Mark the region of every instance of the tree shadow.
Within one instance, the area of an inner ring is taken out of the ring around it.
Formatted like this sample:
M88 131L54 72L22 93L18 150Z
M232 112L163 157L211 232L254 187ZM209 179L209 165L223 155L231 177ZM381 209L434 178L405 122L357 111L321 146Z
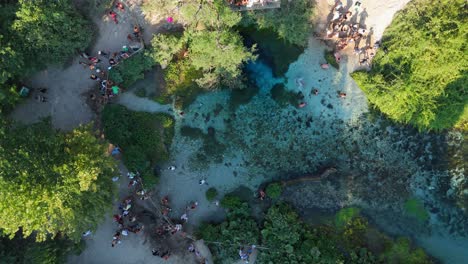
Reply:
M444 93L437 97L436 102L437 108L435 111L435 117L429 126L438 130L449 127L455 126L460 120L460 118L463 118L465 106L468 104L468 94L466 88L468 85L468 71L464 71L461 73L461 77L453 81L446 86L444 90ZM467 117L465 116L465 124L467 121Z

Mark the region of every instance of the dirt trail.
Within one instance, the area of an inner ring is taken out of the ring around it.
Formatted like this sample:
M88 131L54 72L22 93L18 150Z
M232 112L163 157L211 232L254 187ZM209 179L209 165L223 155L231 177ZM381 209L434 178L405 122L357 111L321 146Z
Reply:
M173 114L172 107L171 105L162 105L156 102L146 98L139 97L130 92L122 94L116 102L125 106L129 109L135 111L143 111L153 113L158 112L162 112L170 114Z

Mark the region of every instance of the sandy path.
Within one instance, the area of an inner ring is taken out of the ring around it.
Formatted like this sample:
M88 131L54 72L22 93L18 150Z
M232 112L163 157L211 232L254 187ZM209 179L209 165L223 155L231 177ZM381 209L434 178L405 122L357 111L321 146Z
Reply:
M391 22L396 12L404 7L410 0L388 0L384 1L376 0L363 0L359 1L362 5L358 8L355 6L356 0L340 0L345 10L350 10L353 14L351 19L363 26L369 31L368 38L361 41L360 48L369 45L372 47L374 43L381 39L385 29ZM316 1L317 10L316 27L316 32L323 34L327 26L330 19L330 12L335 4L338 0ZM341 65L346 65L350 72L364 68L364 66L359 66L359 56L354 54L353 45L350 45L340 52L343 57L348 57L348 60L344 62L342 60Z
M46 96L49 102L43 103L37 102L34 98L35 92L21 104L16 107L11 116L15 120L28 124L36 122L44 117L51 116L53 126L60 129L66 130L70 130L81 124L86 124L93 120L94 115L89 107L86 103L86 99L83 94L92 89L97 88L97 83L88 77L93 73L88 69L78 64L79 59L78 55L70 64L62 68L52 66L36 74L24 82L27 86L33 88L39 88L44 87L48 89ZM108 51L120 51L123 45L136 44L127 41L127 35L133 31L133 25L138 21L127 11L124 13L119 13L118 18L119 24L109 21L109 17L104 15L94 20L99 36L89 54L95 56L99 50ZM148 29L147 35L151 36L153 28Z
M118 98L116 102L125 106L129 109L135 111L143 111L153 113L158 112L162 112L170 114L173 114L172 105L162 105L152 100L145 98L139 97L130 92L124 93Z

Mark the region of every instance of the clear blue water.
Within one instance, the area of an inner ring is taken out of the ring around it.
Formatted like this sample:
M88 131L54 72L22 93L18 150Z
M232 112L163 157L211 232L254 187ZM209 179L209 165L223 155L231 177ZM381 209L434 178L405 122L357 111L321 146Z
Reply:
M223 193L229 192L241 185L247 186L255 191L262 182L281 179L288 179L317 172L328 167L338 168L337 173L325 181L288 187L285 191L284 198L305 215L310 215L310 210L318 209L331 212L345 206L359 206L374 223L391 234L411 236L431 254L441 259L446 263L468 263L468 220L464 212L456 205L457 197L463 190L466 181L463 169L463 136L456 132L441 134L419 133L413 129L396 125L369 110L365 96L349 76L345 58L340 71L333 69L324 70L319 67L323 61L323 47L313 41L310 46L289 69L283 78L274 77L270 67L260 61L247 67L248 73L259 88L258 93L247 103L234 107L230 107L231 91L223 90L202 95L186 110L183 118L178 118L177 127L187 126L198 128L206 134L210 127L216 131L208 146L201 140L177 134L173 146L173 162L182 168L175 177L169 173L163 174L161 186L166 186L163 191L180 193L173 201L182 205L188 200L203 199L204 187L195 187L198 178L204 178ZM300 109L295 105L281 106L272 99L270 92L273 86L282 82L289 91L303 93L306 106ZM427 222L418 221L404 210L404 201L413 197L420 198L431 217ZM209 204L193 218L201 220L213 219L215 215L219 216L219 208ZM339 90L347 93L347 98L338 98ZM311 89L319 89L319 95L312 95ZM200 192L186 192L200 189Z

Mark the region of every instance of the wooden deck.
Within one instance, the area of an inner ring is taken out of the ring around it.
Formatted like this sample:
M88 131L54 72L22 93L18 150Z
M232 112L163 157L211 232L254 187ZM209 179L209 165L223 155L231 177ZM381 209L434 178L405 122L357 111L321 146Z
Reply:
M231 8L236 11L245 11L256 10L271 9L280 8L281 1L279 0L248 0L246 5L241 5L231 4Z

